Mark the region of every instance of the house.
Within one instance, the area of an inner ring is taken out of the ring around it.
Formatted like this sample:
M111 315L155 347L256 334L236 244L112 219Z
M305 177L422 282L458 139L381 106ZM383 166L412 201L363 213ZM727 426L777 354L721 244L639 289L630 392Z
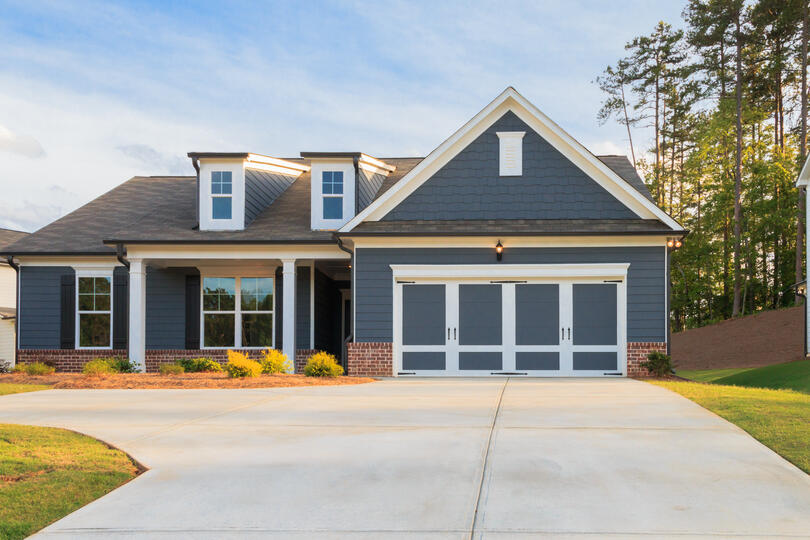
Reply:
M805 204L805 221L804 225L805 229L805 280L796 284L797 290L804 297L805 310L804 325L805 329L804 334L804 353L806 358L810 349L810 317L810 302L807 301L807 277L806 273L810 268L810 236L808 236L810 224L810 188L810 158L808 158L803 165L796 183L797 187L804 190Z
M15 365L16 338L15 334L17 305L16 272L5 260L0 260L0 365L11 367ZM0 228L0 249L26 236L26 232Z
M85 361L98 355L126 355L152 372L162 362L193 356L225 357L227 349L252 350L274 345L295 360L296 372L314 349L337 354L349 374L375 376L514 375L545 376L619 376L635 374L647 352L667 348L669 244L683 237L685 230L657 206L631 164L624 156L595 156L510 87L424 158L376 158L362 152L303 152L291 159L249 153L189 152L194 177L136 177L4 250L20 268L19 359L51 359L63 370L78 370Z

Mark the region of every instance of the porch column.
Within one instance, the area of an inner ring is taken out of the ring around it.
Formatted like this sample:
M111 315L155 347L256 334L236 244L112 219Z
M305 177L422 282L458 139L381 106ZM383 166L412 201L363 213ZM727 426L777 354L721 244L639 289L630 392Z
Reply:
M295 336L296 318L295 308L296 302L296 288L295 259L283 259L282 277L283 279L283 303L282 326L283 352L287 357L294 370L296 350Z
M145 266L142 259L130 259L129 280L129 324L128 345L130 361L139 366L141 370L145 371L145 303L146 299L145 290Z

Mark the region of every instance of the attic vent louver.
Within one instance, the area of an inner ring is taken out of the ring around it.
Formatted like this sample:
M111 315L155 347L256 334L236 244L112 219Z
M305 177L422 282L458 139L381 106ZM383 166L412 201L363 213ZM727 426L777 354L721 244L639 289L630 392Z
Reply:
M520 132L497 132L500 146L499 150L500 176L522 176L522 140L526 132Z

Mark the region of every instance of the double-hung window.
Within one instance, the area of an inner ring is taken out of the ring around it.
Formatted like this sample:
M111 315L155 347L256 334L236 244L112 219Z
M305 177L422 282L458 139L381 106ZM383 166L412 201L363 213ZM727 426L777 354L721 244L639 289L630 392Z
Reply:
M274 279L270 277L204 277L202 285L202 347L228 347L257 348L272 347L274 343L273 311L274 307Z
M76 332L77 336L76 341L78 348L112 348L112 276L78 276L77 278L77 298L76 302L77 310Z
M232 217L232 171L213 171L211 179L212 215L212 219L217 219L230 220Z
M323 220L334 219L343 219L343 171L324 171L322 174L323 214Z

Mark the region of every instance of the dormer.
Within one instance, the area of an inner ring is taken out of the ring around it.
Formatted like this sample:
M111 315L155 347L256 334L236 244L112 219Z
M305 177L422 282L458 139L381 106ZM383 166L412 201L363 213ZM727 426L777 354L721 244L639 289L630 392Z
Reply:
M349 221L359 212L369 205L376 196L386 177L394 171L394 167L380 160L359 152L302 152L301 157L310 160L311 186L311 229L316 230L337 230Z
M188 154L197 170L198 184L197 194L199 230L220 231L235 231L244 229L303 173L310 169L306 165L290 161L252 153L232 153L192 152Z

